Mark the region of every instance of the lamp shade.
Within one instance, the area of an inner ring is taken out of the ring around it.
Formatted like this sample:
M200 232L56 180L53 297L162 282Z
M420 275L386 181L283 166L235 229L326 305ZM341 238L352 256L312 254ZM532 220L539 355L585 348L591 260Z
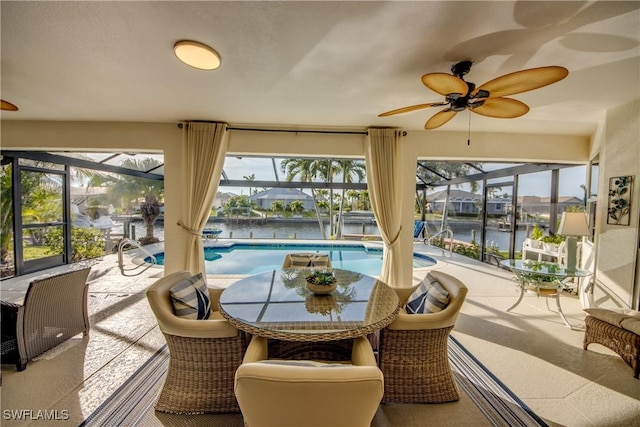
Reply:
M559 228L558 229L557 234L568 236L586 236L590 234L590 232L584 212L563 212Z

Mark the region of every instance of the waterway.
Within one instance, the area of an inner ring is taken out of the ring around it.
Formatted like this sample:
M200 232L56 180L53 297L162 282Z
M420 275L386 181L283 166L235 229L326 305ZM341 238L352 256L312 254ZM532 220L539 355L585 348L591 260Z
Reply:
M302 221L298 220L288 221L270 221L263 223L257 221L247 222L249 221L238 222L234 221L209 223L207 227L215 227L223 230L219 238L250 239L301 239L318 240L322 238L317 221ZM453 232L454 239L465 242L471 242L474 238L479 244L481 228L480 223L471 221L457 222L453 221L448 224ZM344 225L344 234L379 235L379 230L375 223L368 221L360 223L348 223ZM503 250L508 250L511 233L488 228L486 238L486 245L496 246ZM526 229L518 229L516 233L516 250L520 249L526 237ZM164 232L163 225L160 221L154 228L154 235L162 241L164 240ZM136 238L143 236L145 232L142 222L131 222L135 229ZM435 223L428 223L427 230L429 236L438 232L440 225ZM122 222L112 229L112 233L122 233ZM325 234L329 236L329 224L325 222Z

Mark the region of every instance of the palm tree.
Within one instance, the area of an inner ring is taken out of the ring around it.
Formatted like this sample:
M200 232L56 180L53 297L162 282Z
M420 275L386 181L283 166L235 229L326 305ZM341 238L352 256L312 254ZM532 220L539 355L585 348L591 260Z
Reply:
M283 202L278 200L271 202L271 211L275 213L279 213L283 211L284 211L285 207Z
M303 158L299 159L292 159L284 159L281 163L281 171L285 173L287 181L292 181L297 175L302 182L311 182L318 176L320 167L322 166L321 161L316 159L307 159ZM326 234L324 228L317 201L317 196L315 190L311 188L314 206L322 239L326 240Z
M162 199L164 190L164 181L159 181L135 177L128 175L118 175L111 183L111 189L117 194L132 201L138 201L142 198L143 200L140 204L140 210L142 218L146 228L146 234L144 238L139 239L141 243L146 244L155 243L159 241L154 235L154 224L160 213L160 200ZM131 159L127 159L122 162L120 166L131 169L146 171L150 170L160 165L160 162L152 158L146 158L141 160Z
M333 166L333 162L330 158L325 160L318 160L318 173L321 179L328 183L333 182L333 178L336 173L336 171ZM333 218L334 214L334 196L333 189L330 185L328 195L329 204L328 208L329 216L329 225L330 223L329 232L330 236L335 236L334 222ZM320 191L316 191L317 196ZM322 195L326 196L326 192Z
M289 205L289 210L294 213L300 213L304 211L304 204L302 201L298 200L293 200Z
M255 174L250 174L252 175L244 176L243 175L243 179L244 179L250 183L249 186L249 196L253 195L252 194L252 189L251 182L255 181Z
M342 227L344 210L345 192L344 184L349 183L353 183L354 178L358 178L358 182L362 182L366 174L366 168L364 162L360 161L346 160L337 160L337 165L336 172L342 175L342 182L343 186L341 192L340 208L339 213L340 222L336 231L336 235L341 236L343 231Z

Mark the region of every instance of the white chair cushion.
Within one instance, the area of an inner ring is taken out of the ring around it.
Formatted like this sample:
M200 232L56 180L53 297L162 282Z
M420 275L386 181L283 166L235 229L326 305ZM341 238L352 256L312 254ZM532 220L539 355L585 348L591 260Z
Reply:
M201 273L199 273L189 278L181 281L172 286L170 290L171 299L175 315L182 318L198 320L208 319L211 314L211 305L209 297L209 291Z
M635 317L630 317L623 320L622 321L620 326L624 329L630 332L632 332L638 335L640 335L640 319L639 319Z
M351 363L325 362L310 360L303 360L281 359L269 359L267 360L262 360L255 363L262 363L280 365L290 366L305 367L354 367Z
M593 317L610 324L620 327L623 320L630 318L640 319L640 312L634 310L622 308L609 309L601 308L588 308L583 310Z
M448 291L428 272L424 279L408 299L406 306L407 313L412 314L420 314L440 312L448 306L450 298Z

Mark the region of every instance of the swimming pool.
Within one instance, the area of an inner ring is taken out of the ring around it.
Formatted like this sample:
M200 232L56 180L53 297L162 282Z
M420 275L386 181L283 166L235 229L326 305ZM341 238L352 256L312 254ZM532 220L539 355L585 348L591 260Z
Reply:
M205 247L205 266L207 274L244 274L251 275L281 268L285 255L292 252L314 252L328 254L331 260L332 267L354 271L370 275L380 275L382 263L382 248L366 246L361 244L338 245L334 244L281 244L259 243L234 243L228 246ZM421 254L413 254L413 268L427 267L435 265L437 260ZM154 254L157 264L164 265L164 252ZM144 262L152 262L147 256Z

